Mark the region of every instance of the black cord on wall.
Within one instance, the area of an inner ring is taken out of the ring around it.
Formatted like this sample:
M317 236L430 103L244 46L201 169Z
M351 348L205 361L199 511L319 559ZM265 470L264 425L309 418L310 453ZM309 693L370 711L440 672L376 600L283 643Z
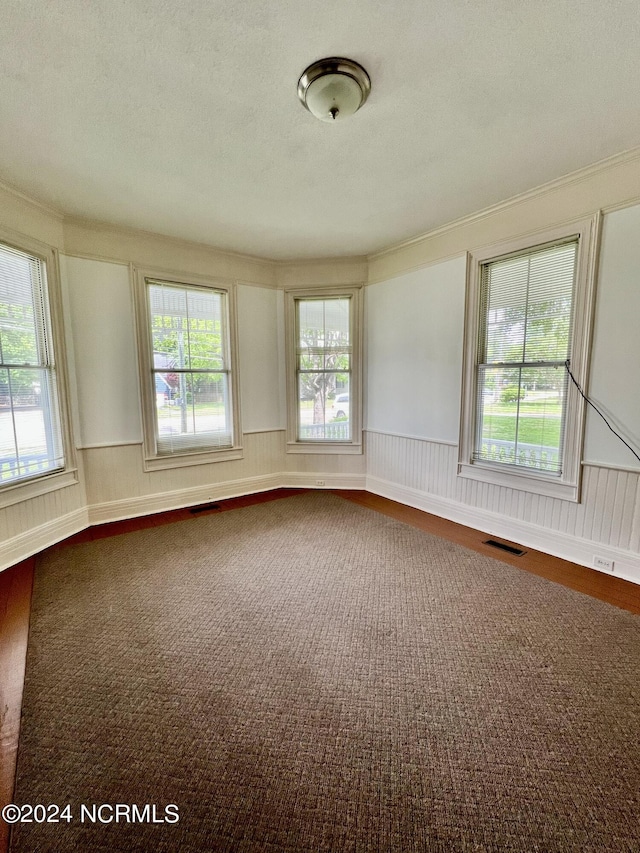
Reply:
M640 461L640 455L631 446L611 425L605 416L600 410L584 393L582 389L572 373L569 366L570 362L566 359L565 364L566 370L574 385L575 385L583 399L597 412L614 435L631 451L638 461Z

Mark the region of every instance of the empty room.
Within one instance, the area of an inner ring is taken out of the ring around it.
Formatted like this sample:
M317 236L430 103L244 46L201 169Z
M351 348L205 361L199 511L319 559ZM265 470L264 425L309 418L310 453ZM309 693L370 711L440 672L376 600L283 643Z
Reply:
M377 2L169 3L164 0L5 1L0 12L0 574L0 851L222 851L226 853L633 852L640 850L640 165L640 18L636 2Z

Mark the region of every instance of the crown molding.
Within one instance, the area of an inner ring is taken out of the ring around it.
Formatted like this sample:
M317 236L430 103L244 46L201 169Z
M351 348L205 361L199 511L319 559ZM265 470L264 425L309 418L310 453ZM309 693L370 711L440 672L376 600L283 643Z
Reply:
M0 191L5 193L52 217L61 222L65 221L65 214L63 210L52 205L46 203L25 193L14 186L0 179Z
M348 269L347 279L362 282L367 278L368 261L366 255L319 258L287 259L272 259L220 249L211 244L174 237L156 232L75 216L68 215L63 217L63 226L103 235L108 235L141 241L159 241L165 246L171 246L184 251L194 251L221 260L258 266L272 274L273 281L253 281L245 273L235 277L240 284L281 289L286 286L291 277L299 277L311 283L326 283L327 279L343 282ZM131 251L126 251L121 257L115 258L100 252L81 250L69 245L64 253L71 256L129 264Z
M33 208L40 213L44 213L60 222L64 222L65 214L61 208L55 206L28 195L5 181L0 180L0 192L4 193Z
M219 248L211 244L74 215L29 195L1 179L0 191L61 224L63 231L66 227L133 240L158 241L165 245L234 263L250 264L269 272L273 278L268 282L259 282L260 286L283 287L298 274L307 280L323 279L327 274L332 281L341 270L351 267L354 277L372 283L443 260L459 256L460 251L450 249L431 258L426 251L423 258L420 249L438 238L445 238L458 230L483 224L492 218L533 201L601 176L613 170L640 163L640 146L604 159L490 206L452 221L432 230L365 255L334 257L273 259ZM599 205L603 212L608 213L640 203L640 193L632 191L629 197ZM91 249L85 252L79 247L69 247L69 254L96 258L100 253ZM408 250L414 259L405 266L398 257ZM103 258L130 263L129 252L125 252L120 258ZM380 278L370 267L380 262ZM237 277L249 284L249 277L246 273ZM567 218L578 218L576 213Z
M160 232L151 231L72 215L64 215L64 224L97 232L126 236L139 239L153 239L185 249L201 251L214 254L220 257L259 264L269 267L275 266L277 262L273 260L254 255L222 249L210 244L164 234Z
M413 248L434 238L478 222L532 200L584 181L618 167L640 161L640 146L604 159L502 201L476 212L464 216L429 231L392 245L367 255L368 262L376 261L409 248ZM635 195L624 201L610 206L603 206L603 211L608 212L626 207L640 202L640 196Z
M347 263L351 264L366 263L368 259L368 255L362 255L352 256L346 255L344 256L334 256L294 259L296 258L280 259L276 259L272 262L282 268L313 266L323 264Z
M338 257L280 261L276 261L276 276L277 286L283 290L293 286L317 286L322 287L334 285L355 284L361 284L367 281L368 275L368 262L366 256L345 256Z

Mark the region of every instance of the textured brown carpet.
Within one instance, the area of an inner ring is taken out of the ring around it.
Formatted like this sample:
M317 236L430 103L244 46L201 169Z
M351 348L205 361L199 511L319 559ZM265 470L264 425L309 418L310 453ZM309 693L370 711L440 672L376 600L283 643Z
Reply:
M15 825L12 851L207 851L313 853L409 851L640 851L640 619L331 495L312 493L51 552L37 566L15 802L71 804L72 822ZM80 804L157 804L157 820L169 802L179 806L179 823L80 822Z

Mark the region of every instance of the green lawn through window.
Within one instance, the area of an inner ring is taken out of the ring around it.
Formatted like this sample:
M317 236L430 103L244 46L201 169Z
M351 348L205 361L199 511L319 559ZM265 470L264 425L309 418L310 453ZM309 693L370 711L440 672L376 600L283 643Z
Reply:
M504 403L488 404L484 406L482 436L484 440L513 441L515 436L516 419L519 410L518 441L521 443L559 448L561 424L561 405L553 399L535 400L520 400L520 407L515 403L502 404Z

